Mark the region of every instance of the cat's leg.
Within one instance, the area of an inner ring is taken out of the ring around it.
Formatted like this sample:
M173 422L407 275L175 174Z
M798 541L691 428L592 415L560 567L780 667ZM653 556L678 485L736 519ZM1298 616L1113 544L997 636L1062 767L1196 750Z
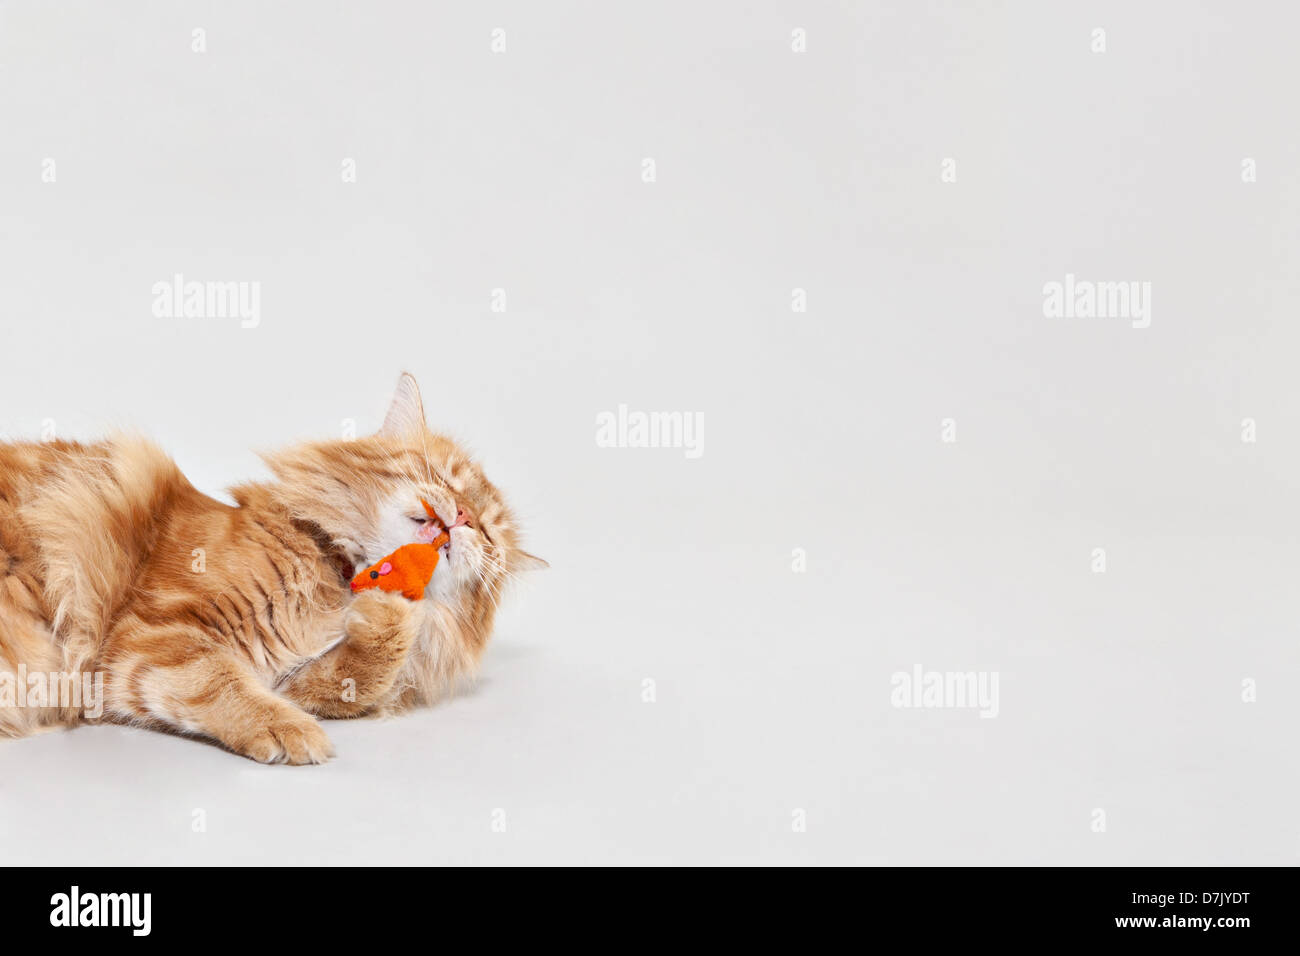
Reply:
M367 712L390 696L418 632L421 607L398 594L368 591L356 597L345 614L343 640L327 652L300 665L281 678L275 689L311 713L324 717L355 717Z
M200 632L174 628L160 628L117 636L103 662L106 672L106 709L111 715L134 720L156 721L178 730L210 736L237 753L265 763L283 762L293 764L321 763L333 755L333 746L314 717L273 692L249 666L225 649L212 644Z
M63 655L42 613L39 586L34 579L18 570L20 562L0 544L0 736L21 736L54 726L75 724L79 717L79 709L66 694L71 689L64 677ZM34 694L33 680L42 691ZM0 512L0 523L8 517Z
M57 725L76 723L76 708L60 707L59 683L51 700L49 674L61 674L61 656L48 629L38 617L9 600L9 595L0 593L0 737L22 736ZM31 691L33 679L43 690L39 697ZM0 589L4 589L5 581L0 577Z

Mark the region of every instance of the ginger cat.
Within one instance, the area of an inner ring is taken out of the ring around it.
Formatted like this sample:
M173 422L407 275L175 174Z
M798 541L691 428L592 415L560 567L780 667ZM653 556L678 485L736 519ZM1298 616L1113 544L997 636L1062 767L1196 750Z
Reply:
M431 702L474 668L488 639L503 586L514 574L545 563L521 550L516 522L497 488L453 441L428 431L417 383L403 374L383 427L374 436L353 440L309 442L265 457L275 480L232 488L234 507L199 493L160 449L142 439L119 437L88 445L65 442L0 444L0 737L96 719L141 723L211 737L233 751L262 762L319 763L333 755L332 744L315 717L350 717ZM450 537L421 601L376 589L353 595L348 587L354 572L409 543L432 542L445 532ZM13 689L23 674L102 675L102 712L53 693L15 707Z

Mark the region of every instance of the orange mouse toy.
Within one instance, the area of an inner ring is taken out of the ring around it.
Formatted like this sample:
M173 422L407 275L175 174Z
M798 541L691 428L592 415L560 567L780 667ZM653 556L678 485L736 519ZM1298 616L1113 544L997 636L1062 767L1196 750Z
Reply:
M444 530L428 543L415 543L404 545L382 560L356 575L351 582L351 591L356 592L377 588L386 592L400 592L410 600L421 600L440 559L439 549L451 541L448 532ZM426 511L438 527L443 524L427 504L422 502Z

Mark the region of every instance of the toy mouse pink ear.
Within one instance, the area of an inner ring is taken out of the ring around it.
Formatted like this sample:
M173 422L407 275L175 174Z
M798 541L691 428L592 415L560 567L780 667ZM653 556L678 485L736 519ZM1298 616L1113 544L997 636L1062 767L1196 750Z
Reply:
M379 570L380 575L387 575L391 573L393 568L391 562L384 562L381 566Z

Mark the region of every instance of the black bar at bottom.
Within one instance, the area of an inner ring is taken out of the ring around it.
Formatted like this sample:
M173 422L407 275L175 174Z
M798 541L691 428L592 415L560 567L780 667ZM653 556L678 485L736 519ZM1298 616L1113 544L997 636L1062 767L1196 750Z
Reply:
M279 869L36 868L10 872L12 888L0 896L0 918L10 947L26 938L91 944L112 937L129 945L153 940L249 943L248 931L256 929L258 942L393 944L389 929L440 938L439 929L480 933L487 943L499 929L536 933L538 942L589 941L606 945L670 939L658 934L677 930L727 941L754 936L769 944L787 933L792 940L848 932L860 942L903 934L928 945L948 939L984 941L1105 939L1181 945L1199 938L1222 946L1292 936L1295 870L1274 868L974 869L683 870L539 873L528 869L465 872L447 869Z

